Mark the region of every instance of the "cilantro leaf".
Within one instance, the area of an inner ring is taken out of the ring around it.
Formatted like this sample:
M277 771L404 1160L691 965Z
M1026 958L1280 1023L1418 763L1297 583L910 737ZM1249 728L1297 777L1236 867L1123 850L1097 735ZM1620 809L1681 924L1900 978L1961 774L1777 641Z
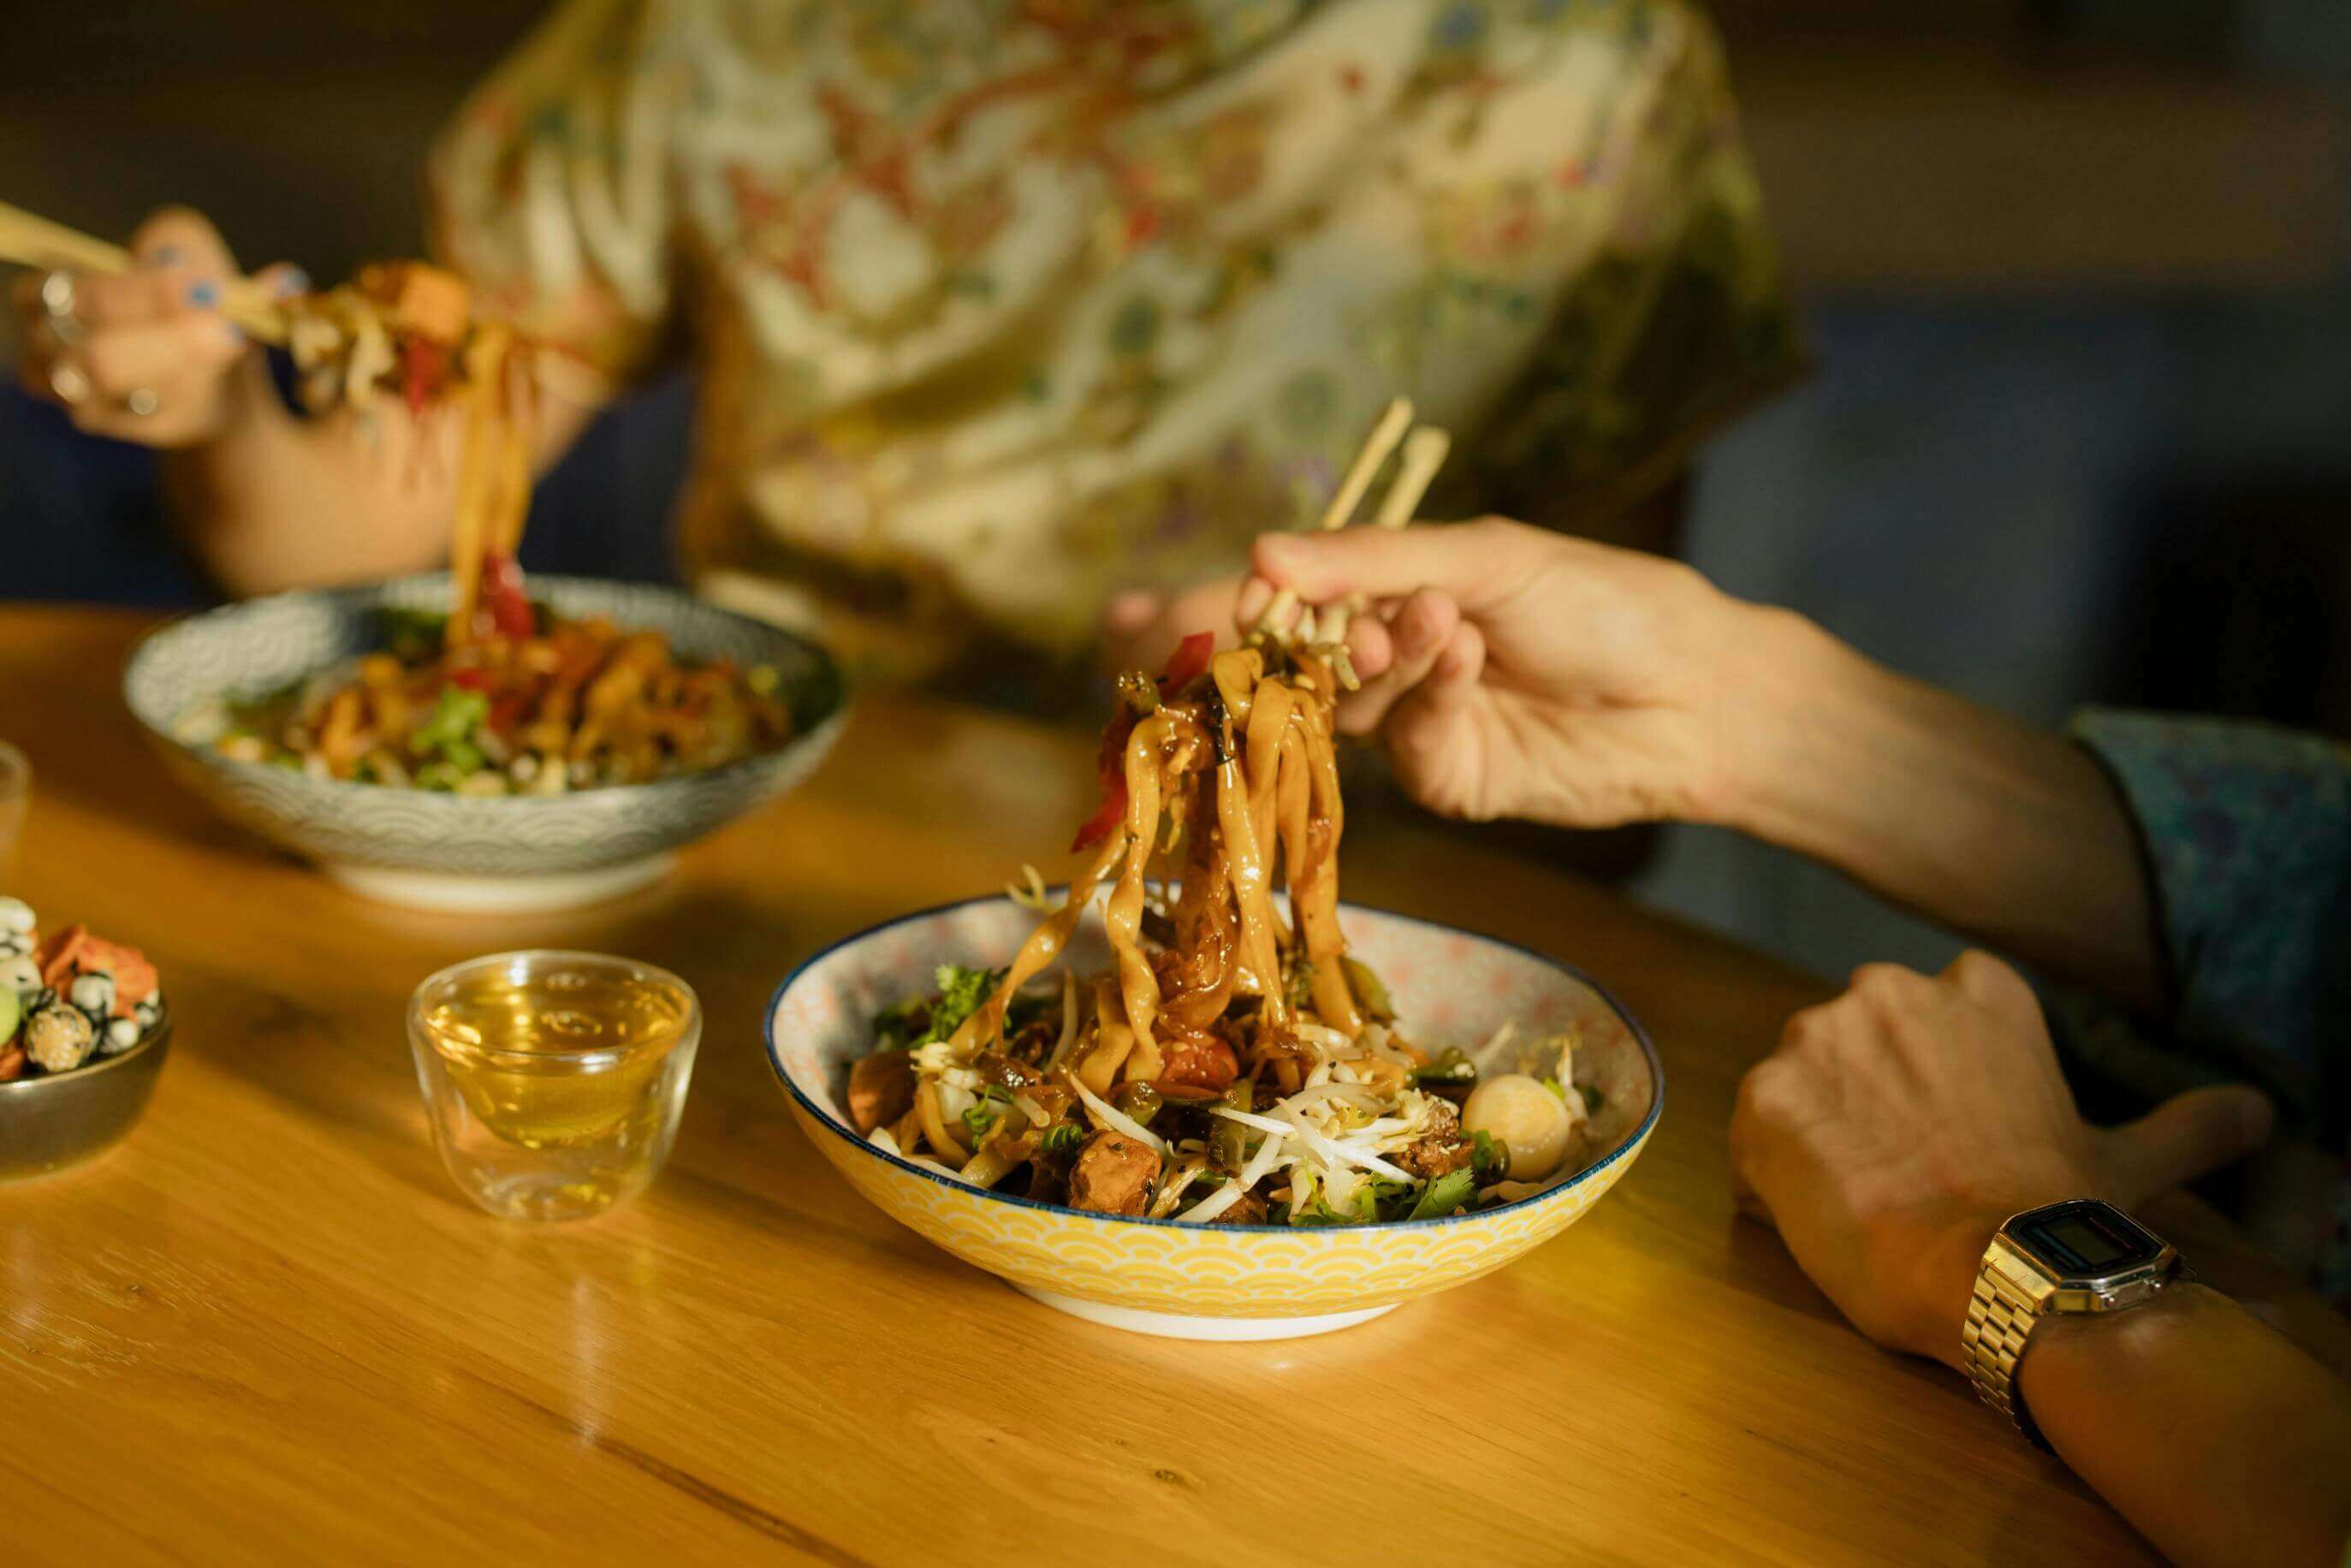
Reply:
M1407 1218L1419 1219L1446 1216L1462 1207L1473 1196L1476 1186L1475 1175L1471 1167L1463 1167L1426 1182Z

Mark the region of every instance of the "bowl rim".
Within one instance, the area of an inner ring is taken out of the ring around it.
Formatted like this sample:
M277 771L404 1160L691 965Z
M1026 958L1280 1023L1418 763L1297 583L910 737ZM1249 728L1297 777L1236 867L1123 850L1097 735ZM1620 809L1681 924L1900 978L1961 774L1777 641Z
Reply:
M168 1009L154 1028L130 1048L100 1060L61 1072L46 1072L37 1077L19 1079L0 1084L0 1102L17 1095L29 1099L47 1085L76 1082L87 1082L143 1056L164 1044L172 1035L174 1020Z
M173 614L141 632L124 657L118 684L120 698L135 723L152 739L200 764L235 776L300 780L301 786L327 791L326 799L395 799L418 802L427 810L532 810L570 805L591 808L666 787L690 786L752 772L791 754L847 719L854 703L847 674L829 646L812 635L736 612L675 584L553 573L537 574L532 580L549 585L622 588L649 591L796 643L816 658L831 677L836 696L829 712L775 747L708 769L636 784L601 785L550 796L465 796L429 789L402 789L354 779L317 779L297 770L226 757L206 746L186 740L149 718L131 697L131 678L156 638L209 619L232 617L276 602L307 600L381 603L386 591L407 584L437 581L450 575L444 570L355 583L285 591Z
M923 1180L979 1198L1033 1211L1091 1221L1166 1228L1187 1234L1271 1234L1331 1240L1369 1233L1482 1221L1552 1200L1587 1183L1641 1147L1663 1113L1666 1083L1662 1060L1645 1025L1608 988L1574 964L1512 940L1419 916L1343 901L1340 909L1399 920L1440 933L1469 936L1526 956L1590 988L1627 1027L1650 1071L1653 1102L1642 1122L1600 1158L1546 1189L1489 1207L1441 1217L1301 1228L1285 1224L1199 1225L1165 1218L1102 1214L980 1187L929 1169L873 1145L808 1098L783 1065L775 1026L781 1000L812 968L844 949L902 925L987 904L1014 904L1007 894L996 893L945 902L882 920L828 944L798 964L771 993L760 1023L770 1070L803 1114L852 1147Z

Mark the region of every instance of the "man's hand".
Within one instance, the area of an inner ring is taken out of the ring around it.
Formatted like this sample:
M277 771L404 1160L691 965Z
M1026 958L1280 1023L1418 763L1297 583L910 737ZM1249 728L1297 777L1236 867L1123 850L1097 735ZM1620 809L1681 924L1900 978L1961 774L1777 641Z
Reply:
M1683 564L1493 518L1465 524L1262 536L1254 549L1259 580L1241 596L1240 621L1247 627L1280 587L1317 606L1362 593L1375 608L1353 622L1348 648L1365 685L1340 705L1344 732L1383 737L1405 787L1432 810L1479 820L1516 816L1581 828L1666 819L1725 821L1738 776L1740 737L1763 731L1752 711L1769 701L1758 635L1779 614L1729 598Z
M2247 1087L2191 1091L2127 1126L2099 1130L2084 1123L2062 1078L2036 998L2014 969L1981 952L1970 952L1935 979L1889 964L1864 967L1843 997L1794 1017L1777 1052L1751 1070L1741 1085L1729 1135L1741 1205L1774 1223L1803 1270L1862 1332L1884 1345L1959 1364L1964 1313L1983 1252L1997 1227L2014 1213L2062 1199L2095 1196L2128 1209L2150 1195L2233 1162L2266 1141L2273 1115L2266 1097Z

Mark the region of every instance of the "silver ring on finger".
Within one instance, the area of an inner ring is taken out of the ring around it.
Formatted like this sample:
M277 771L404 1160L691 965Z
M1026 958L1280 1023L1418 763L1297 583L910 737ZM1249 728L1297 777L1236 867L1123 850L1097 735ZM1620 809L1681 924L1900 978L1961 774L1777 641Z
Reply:
M126 412L135 417L143 419L152 416L160 407L160 397L151 388L132 388L123 398L123 406Z
M68 408L77 407L88 399L92 390L89 377L79 367L69 361L61 361L51 367L47 378L50 391L59 403Z
M44 276L37 293L49 333L59 344L71 344L83 336L83 327L75 313L78 298L78 288L73 273L63 270L54 270Z

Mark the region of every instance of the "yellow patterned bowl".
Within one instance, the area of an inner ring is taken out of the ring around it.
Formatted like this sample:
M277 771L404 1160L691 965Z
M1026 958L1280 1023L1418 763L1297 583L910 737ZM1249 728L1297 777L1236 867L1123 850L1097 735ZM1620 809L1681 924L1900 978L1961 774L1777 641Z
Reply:
M1526 1039L1577 1030L1576 1080L1601 1092L1581 1164L1531 1196L1466 1216L1353 1227L1205 1226L1088 1213L977 1188L886 1153L859 1137L843 1107L849 1064L870 1050L874 1012L927 987L938 964L1004 965L1035 925L1035 915L998 895L911 915L845 939L805 962L776 992L765 1025L769 1059L808 1136L861 1194L924 1237L1053 1308L1122 1328L1177 1337L1226 1340L1289 1338L1343 1328L1499 1269L1573 1224L1626 1172L1644 1146L1663 1108L1663 1070L1643 1029L1597 985L1568 965L1509 943L1405 916L1348 905L1343 915L1353 952L1383 976L1412 1039L1426 1047L1479 1046L1507 1020ZM1081 973L1109 967L1111 954L1094 913L1070 949Z

